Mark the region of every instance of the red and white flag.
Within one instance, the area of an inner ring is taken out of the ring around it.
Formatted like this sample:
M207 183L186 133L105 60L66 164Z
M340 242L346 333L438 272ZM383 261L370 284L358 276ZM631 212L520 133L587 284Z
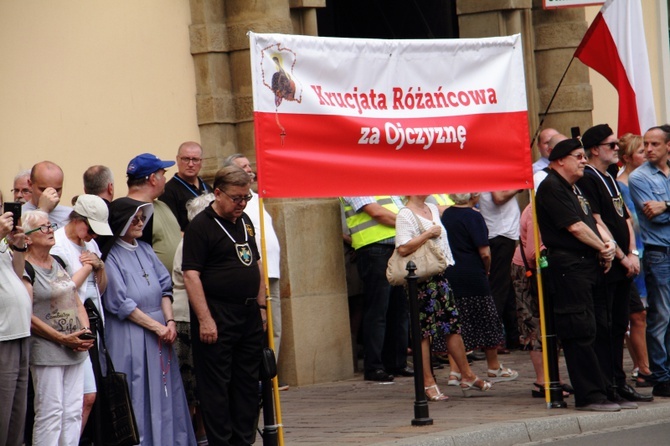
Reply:
M607 0L587 31L575 54L582 62L602 75L617 89L619 97L618 125L617 132L619 136L627 133L642 134L651 127L657 125L655 113L648 56L644 33L644 26L640 0Z
M260 196L265 197L323 197L377 195L427 194L438 192L470 192L532 187L532 175L522 49L520 35L482 39L391 40L327 38L292 35L250 33L255 136Z

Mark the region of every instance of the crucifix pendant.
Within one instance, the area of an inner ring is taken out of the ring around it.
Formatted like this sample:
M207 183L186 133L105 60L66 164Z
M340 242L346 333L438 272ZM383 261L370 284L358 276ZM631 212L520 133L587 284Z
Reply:
M147 282L148 285L150 285L149 276L145 271L143 275L143 276Z

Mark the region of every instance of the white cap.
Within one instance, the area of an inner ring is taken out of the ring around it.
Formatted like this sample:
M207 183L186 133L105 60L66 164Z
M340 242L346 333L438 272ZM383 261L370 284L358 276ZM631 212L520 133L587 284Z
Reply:
M103 199L95 195L83 194L78 196L77 200L73 208L76 213L87 218L88 223L93 231L98 235L108 236L112 236L113 234L108 222L109 211L107 206Z

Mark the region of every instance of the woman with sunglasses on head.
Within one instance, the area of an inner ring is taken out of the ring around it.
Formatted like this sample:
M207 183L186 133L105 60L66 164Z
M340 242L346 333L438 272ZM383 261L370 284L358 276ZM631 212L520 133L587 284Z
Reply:
M94 240L98 235L111 237L112 233L107 221L108 217L108 208L104 201L98 196L84 194L77 197L67 225L54 231L55 243L51 253L60 257L66 265L66 270L76 284L79 296L83 302L90 298L100 314L102 310L100 295L105 291L107 284L107 278L103 262L100 258L101 254L97 244ZM97 388L91 360L87 358L85 367L84 390L84 402L82 418L82 432L86 424L96 397Z
M108 279L107 289L103 296L103 303L105 310L105 336L108 352L117 371L126 373L134 412L139 432L141 445L192 445L196 444L176 353L173 344L177 336L172 306L172 283L170 274L158 258L150 245L140 240L145 223L153 213L153 204L124 197L113 201L110 206L110 225L114 234L115 240L105 261Z
M90 334L88 316L77 293L76 286L60 262L49 254L55 242L54 233L55 225L50 223L47 214L41 211L29 211L23 217L23 227L25 231L27 249L24 279L33 296L33 314L31 324L32 339L30 361L33 384L35 391L33 445L77 445L79 441L82 413L85 361L93 344L92 340L80 339L83 335Z

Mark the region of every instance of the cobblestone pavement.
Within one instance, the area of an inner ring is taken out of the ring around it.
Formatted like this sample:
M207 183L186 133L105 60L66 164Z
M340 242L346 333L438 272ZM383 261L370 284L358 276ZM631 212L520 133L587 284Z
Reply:
M516 381L496 383L491 391L484 393L475 392L472 398L463 398L459 388L447 386L448 367L435 371L439 387L449 398L448 402L429 402L429 413L434 425L417 427L410 425L414 415L414 378L398 378L392 383L380 383L364 381L361 374L356 374L350 380L300 387L291 387L290 391L280 392L284 443L288 445L300 444L309 445L366 445L410 439L414 437L466 429L477 430L493 423L506 422L571 415L580 416L587 413L574 410L573 398L567 398L568 409L547 409L543 399L531 397L532 384L535 380L528 353L516 351L508 355L500 355L499 359L506 366L519 371L520 376ZM640 409L646 409L670 405L670 399L658 398L653 403L640 403ZM481 377L486 376L486 361L474 361L472 368ZM560 358L561 376L567 378L564 360ZM628 373L632 367L626 352L626 369ZM615 423L620 412L610 415ZM639 389L644 393L650 393L652 389ZM260 435L256 444L263 444Z

